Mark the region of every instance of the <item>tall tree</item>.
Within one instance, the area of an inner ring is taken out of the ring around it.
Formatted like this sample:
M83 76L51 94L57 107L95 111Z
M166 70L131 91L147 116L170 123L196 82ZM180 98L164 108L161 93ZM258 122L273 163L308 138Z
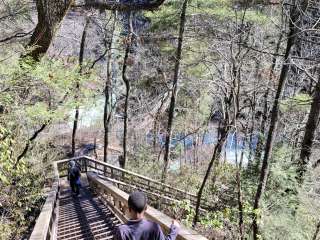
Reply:
M29 44L28 42L28 47L32 48L28 55L32 57L33 59L38 60L42 54L46 53L50 45L57 28L73 2L73 0L36 0L36 5L38 17L38 22L35 30L32 35Z
M271 113L270 125L265 146L263 160L260 175L258 186L255 196L253 210L253 236L254 240L258 240L260 233L258 222L259 217L256 213L260 207L261 199L264 193L267 181L269 170L270 158L271 158L275 135L276 135L279 116L279 110L280 102L285 84L286 84L288 72L290 67L290 58L291 50L294 45L298 28L300 12L301 7L306 5L306 1L295 1L290 7L289 27L289 31L287 36L286 51L285 49L284 61L281 70L277 89Z
M79 105L80 91L80 83L78 80L76 83L75 93L75 97L74 97L76 105L75 111L75 115L73 124L72 139L72 154L73 158L75 156L76 140L76 134L78 126L79 118ZM85 45L87 30L89 23L89 19L87 19L85 24L81 39L79 57L79 71L80 75L82 74L83 70L83 63L84 55Z
M319 1L309 1L308 7L304 13L302 22L301 31L302 32L298 42L300 51L303 57L306 56L311 60L305 61L302 67L297 66L297 69L305 73L308 82L310 82L308 87L310 95L313 94L311 107L309 112L308 119L305 126L305 130L301 146L300 155L297 164L297 178L300 183L303 183L308 164L312 153L312 149L319 123L320 113L320 71L318 58L320 51L319 45L315 42L319 35L320 30L319 21L320 16L319 11L320 4Z
M267 122L269 113L268 98L270 94L270 89L268 88L265 92L263 96L263 112L261 117L260 130L260 134L258 138L257 148L255 152L255 158L257 167L259 167L260 162L263 151L264 140L265 132L267 126ZM283 33L281 32L278 39L275 51L275 53L272 58L272 62L270 72L268 77L268 81L270 82L274 79L276 64L277 66L277 57L279 53L283 36Z
M305 128L305 132L302 143L299 161L298 160L298 165L297 169L298 177L299 182L302 183L306 171L307 165L310 160L311 153L312 147L314 140L316 131L319 124L320 114L320 70L318 70L318 81L314 89L314 93L312 103L307 122Z
M216 166L222 151L223 147L225 143L230 129L230 125L226 122L228 122L228 117L223 120L223 122L220 126L222 127L218 130L220 136L217 143L214 148L214 152L213 153L209 164L206 172L199 190L197 194L197 201L196 206L195 215L193 219L193 225L195 226L199 219L199 215L203 191L206 185L207 181L208 180L213 167Z
M184 0L180 17L180 25L179 30L178 45L175 60L174 76L173 78L171 98L170 102L168 119L168 123L166 131L165 147L164 158L164 166L162 176L162 182L166 182L167 173L169 165L170 159L170 150L172 131L173 122L175 110L176 100L177 95L178 91L178 84L180 71L180 67L182 52L184 35L186 20L186 13L188 4L188 0Z
M110 103L111 87L112 73L111 68L112 64L111 64L113 57L113 53L114 37L117 18L117 11L114 11L113 14L114 18L111 31L111 36L108 43L107 48L108 53L107 56L107 78L106 80L104 92L105 96L104 115L103 119L104 129L104 162L107 162L108 158L109 133L109 127L112 114L112 108Z
M125 167L127 160L127 143L128 121L128 107L129 103L130 85L130 81L127 75L127 70L129 63L129 57L130 51L132 47L133 37L132 12L129 13L128 21L128 25L129 31L125 41L125 53L123 61L122 75L122 79L125 85L125 92L126 90L125 97L124 111L123 136L123 140L122 144L123 148L123 156L118 159L122 159L119 161L120 167L125 168Z

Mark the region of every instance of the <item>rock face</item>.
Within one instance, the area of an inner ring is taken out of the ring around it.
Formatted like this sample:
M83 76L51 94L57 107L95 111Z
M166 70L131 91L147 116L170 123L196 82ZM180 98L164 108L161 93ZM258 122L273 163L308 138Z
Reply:
M48 51L48 54L58 58L73 57L77 58L79 56L81 37L87 20L88 18L88 30L85 47L84 57L86 61L93 61L97 59L103 55L105 51L105 39L106 25L108 21L106 13L102 13L93 10L89 11L84 9L76 8L71 8L63 20L61 25L56 33ZM105 59L103 56L99 64L104 63Z
M100 57L100 61L96 64L102 66L106 61L106 57L105 55L107 42L110 36L112 17L112 12L110 11L101 12L98 10L82 8L71 8L67 13L60 25L47 52L49 56L53 56L58 58L73 57L77 58L79 55L80 45L82 33L87 20L88 18L88 31L86 40L84 57L85 61L94 61ZM133 26L136 34L141 35L149 26L149 21L138 12L133 12ZM118 14L118 20L122 26L119 27L124 29L120 31L120 35L125 36L127 33L129 13L124 12ZM81 4L78 1L77 4Z

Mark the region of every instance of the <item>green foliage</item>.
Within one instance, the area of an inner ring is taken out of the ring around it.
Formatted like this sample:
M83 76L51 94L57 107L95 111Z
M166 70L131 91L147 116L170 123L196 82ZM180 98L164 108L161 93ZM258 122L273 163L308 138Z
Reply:
M205 8L201 9L200 8L199 13L207 15L211 15L216 17L220 20L230 19L234 19L238 18L238 21L241 20L243 15L245 16L244 18L245 22L252 22L264 25L264 24L268 24L272 19L266 15L258 11L254 10L249 10L243 11L245 10L238 11L234 11L232 8L223 6L225 7Z
M315 219L309 217L312 215L306 213L309 211L308 201L309 202L307 194L299 194L299 186L296 179L296 170L295 165L292 164L291 159L291 149L285 146L280 146L275 149L272 162L269 179L267 187L268 187L263 204L261 224L263 229L263 239L279 239L279 235L284 237L281 239L295 240L310 239L312 233L312 227L315 226ZM317 211L320 213L318 208Z
M224 225L224 216L223 212L210 212L205 215L205 216L200 219L200 223L205 226L220 229L222 229Z
M44 118L46 120L53 113L52 111L56 110L61 101L63 101L65 95L72 91L75 86L76 81L84 81L85 78L79 75L77 66L72 65L70 66L60 61L51 59L44 59L39 63L35 65L30 59L24 59L24 61L12 60L8 67L7 62L0 64L0 78L2 81L2 86L8 89L5 94L0 96L0 102L4 104L4 107L16 110L19 115L24 115L24 109L19 106L23 105L26 106L27 117L31 117L30 121L36 120Z
M296 204L296 196L298 185L296 177L296 167L292 164L291 159L291 149L286 146L281 146L276 148L273 154L273 159L271 167L270 175L266 197L268 201L272 202L275 209L283 205L283 201L287 202L286 207L287 209L288 207L294 211ZM278 207L277 202L280 203Z
M152 24L150 30L153 31L167 31L171 29L176 30L178 26L177 24L171 24L173 23L177 23L179 20L179 16L180 12L179 10L181 2L174 0L170 0L165 2L167 3L157 11L152 12L148 11L144 13L144 16L150 19Z
M96 80L94 80L95 75L90 72L84 74L80 74L78 63L73 59L60 60L44 57L41 61L36 63L30 58L19 59L11 58L8 60L0 63L0 73L1 89L4 89L0 96L0 104L5 110L6 114L0 115L0 122L8 129L13 131L14 139L16 144L14 154L17 155L21 151L30 135L43 124L51 124L66 118L75 107L75 106L84 104L93 95L93 91ZM80 92L75 93L76 83L80 83ZM75 94L80 95L75 101Z
M17 158L27 144L30 137L42 124L54 123L65 118L74 107L87 101L91 97L96 81L92 72L85 72L86 66L84 64L84 74L80 74L78 63L72 59L60 60L43 57L40 62L35 62L29 58L17 58L11 57L4 61L0 62L0 105L4 110L0 115L0 215L4 217L0 218L0 239L21 238L33 224L43 202L43 188L45 180L45 174L49 175L47 171L51 161L56 158L59 153L58 149L51 149L46 143L46 139L33 141L26 156L17 163ZM79 99L75 100L76 83L80 83Z
M160 51L164 54L169 55L174 55L176 51L176 49L173 44L163 41L161 41L159 47L160 47Z
M189 166L183 165L179 172L177 173L171 172L171 174L169 177L169 181L167 182L170 182L175 185L175 187L186 190L187 191L193 193L197 193L197 189L198 190L202 180L200 175L201 171L196 169L191 166Z
M287 111L296 112L307 112L310 108L310 107L312 100L311 96L307 94L296 94L294 97L285 99L286 100L281 101L281 103L280 107L283 112L289 112Z
M127 169L140 174L143 175L150 177L154 179L160 179L161 175L161 171L158 170L162 169L162 165L157 161L155 161L156 156L151 154L150 152L150 148L141 145L136 150L135 148L135 153L133 157L134 158L129 160L127 164Z
M0 145L0 178L1 182L5 184L9 184L10 182L9 174L12 170L12 167L14 163L10 157L12 153L11 147L13 143L13 140L9 137L10 133L5 129L0 126L0 140L1 138Z
M183 224L189 227L193 226L192 225L192 221L195 214L195 210L194 209L191 205L189 201L185 200L181 200L183 201L176 202L172 208L173 213L176 218L182 221Z
M257 10L252 7L248 6L248 9L245 10L244 6L242 7L234 7L237 5L236 1L228 0L215 0L211 1L199 0L195 2L197 7L190 8L191 14L202 14L211 16L215 17L220 20L231 19L235 20L240 21L244 15L244 22L250 22L258 24L266 24L276 19L272 19L267 15L258 10Z
M250 22L264 25L271 22L276 20L258 10L251 8L245 10L241 8L236 10L233 6L235 5L234 1L226 0L197 0L195 1L191 1L187 13L188 17L197 14L202 14L207 16L211 16L215 17L219 20L231 19L235 20L240 21L244 15L245 22ZM150 19L152 24L150 31L159 31L178 30L178 24L171 24L179 22L180 13L181 5L181 1L174 0L170 0L165 3L163 7L161 7L159 11L149 12L145 12L144 16Z
M11 134L8 130L0 127L0 197L0 214L5 217L1 217L0 224L0 236L1 239L9 239L15 236L19 236L26 231L30 222L34 221L38 212L36 211L43 200L42 191L43 181L44 179L40 177L38 172L30 164L23 160L22 159L16 167L16 159L12 158L12 154L13 150L12 146L13 142Z

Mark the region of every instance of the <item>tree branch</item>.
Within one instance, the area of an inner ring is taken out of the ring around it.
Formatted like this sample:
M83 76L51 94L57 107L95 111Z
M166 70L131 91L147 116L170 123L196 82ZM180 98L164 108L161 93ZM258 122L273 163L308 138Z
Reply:
M34 29L26 33L22 32L22 33L20 32L8 37L4 38L5 39L0 39L0 43L6 42L11 40L15 38L22 38L26 36L31 34L34 30Z
M14 168L15 170L20 160L25 156L29 149L30 145L30 143L32 143L42 131L46 128L49 123L50 122L46 123L42 124L42 125L39 129L35 131L31 138L30 138L26 144L24 149L22 153L17 157L17 160L14 165Z

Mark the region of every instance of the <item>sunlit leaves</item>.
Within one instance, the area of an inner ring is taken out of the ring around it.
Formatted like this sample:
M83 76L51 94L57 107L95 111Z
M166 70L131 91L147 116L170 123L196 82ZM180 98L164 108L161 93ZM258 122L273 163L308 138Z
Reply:
M43 183L41 178L39 178L38 173L28 164L22 159L17 165L13 146L14 142L12 133L8 130L0 126L0 201L0 206L3 216L0 220L0 239L7 239L11 232L15 230L15 228L19 227L15 234L19 234L19 232L24 230L21 226L25 224L35 206L41 202L43 198L41 194ZM14 219L14 223L10 222Z
M95 85L94 74L85 70L83 75L80 71L79 65L75 59L59 60L45 57L41 61L36 63L31 58L17 59L11 59L10 61L0 63L0 79L2 79L0 89L4 89L3 93L0 97L0 103L5 106L10 115L4 116L7 118L14 117L22 123L26 124L30 127L56 120L64 118L64 115L70 111L77 104L81 104L87 99L91 97L94 87L89 87ZM77 102L74 101L74 91L76 87L76 82L82 86L80 96Z
M281 101L281 105L280 106L282 111L288 112L286 111L299 112L303 112L301 113L307 112L310 108L312 100L312 98L310 95L306 94L297 94L291 98L287 98L286 100Z

